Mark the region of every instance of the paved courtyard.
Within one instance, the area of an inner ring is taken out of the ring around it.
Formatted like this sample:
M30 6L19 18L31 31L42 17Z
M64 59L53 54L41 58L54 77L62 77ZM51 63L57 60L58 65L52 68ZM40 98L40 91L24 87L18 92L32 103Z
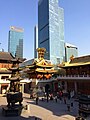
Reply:
M73 100L73 99L69 101L68 99L67 103L70 104L72 101L73 103L73 107L70 108L70 111L67 110L67 104L64 104L64 102L59 100L58 100L56 104L55 100L47 102L46 100L42 101L40 99L37 106L35 100L32 100L28 97L30 97L29 94L23 94L24 100L23 99L23 104L28 106L28 110L23 110L20 116L12 117L6 117L2 115L2 105L6 105L7 104L6 97L4 97L0 96L0 120L36 120L35 118L39 118L37 120L75 120L75 118L78 114L78 103Z

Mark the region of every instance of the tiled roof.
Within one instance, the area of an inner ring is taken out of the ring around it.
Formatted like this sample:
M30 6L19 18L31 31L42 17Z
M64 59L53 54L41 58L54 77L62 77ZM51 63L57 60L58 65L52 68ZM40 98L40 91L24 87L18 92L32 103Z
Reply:
M77 57L70 61L70 64L75 63L83 63L90 62L90 55L85 56Z
M0 60L10 60L14 59L14 58L11 53L7 52L0 52Z
M66 64L63 66L61 67L66 67L79 66L86 65L90 65L90 55L86 56L78 57L72 59L68 64Z
M84 56L73 58L72 59L70 62L65 62L61 64L58 65L58 67L66 68L67 67L80 66L86 65L90 65L90 55L86 55L88 56Z

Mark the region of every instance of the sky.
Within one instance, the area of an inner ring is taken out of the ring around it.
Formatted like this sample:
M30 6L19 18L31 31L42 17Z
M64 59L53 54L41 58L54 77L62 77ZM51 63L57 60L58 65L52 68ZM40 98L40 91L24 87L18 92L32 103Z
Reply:
M34 28L35 26L38 22L38 0L0 0L0 44L0 49L2 49L3 48L7 53L8 49L8 34L10 27L10 26L14 26L22 28L24 28L24 58L29 59L35 58L34 57ZM63 8L64 10L64 28L65 42L71 43L72 44L78 47L79 56L90 55L90 44L89 46L90 40L90 0L59 0L59 6Z

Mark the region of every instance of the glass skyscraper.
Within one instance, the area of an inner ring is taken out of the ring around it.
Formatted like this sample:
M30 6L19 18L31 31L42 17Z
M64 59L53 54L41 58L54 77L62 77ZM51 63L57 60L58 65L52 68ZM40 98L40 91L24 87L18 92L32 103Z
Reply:
M64 62L65 56L65 49L64 42L65 44L64 39L64 12L63 8L60 8L59 5L58 0L39 0L38 5L38 47L42 47L46 48L46 52L47 51L45 55L45 58L50 60L54 63L52 64L57 64L62 62L63 60Z
M78 48L74 45L67 43L65 43L65 60L66 62L70 61L70 58L71 56L78 57Z
M23 58L23 36L24 30L22 28L18 28L13 26L11 26L9 31L8 44L8 52L12 53L13 56L19 58Z

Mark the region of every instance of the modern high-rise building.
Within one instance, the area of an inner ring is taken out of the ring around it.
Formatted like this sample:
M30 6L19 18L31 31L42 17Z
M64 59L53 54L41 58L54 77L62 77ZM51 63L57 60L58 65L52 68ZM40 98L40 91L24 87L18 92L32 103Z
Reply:
M78 57L78 48L75 46L71 44L67 43L65 43L65 60L66 62L70 61L70 58L71 56Z
M24 30L21 28L16 27L12 26L11 26L9 31L8 44L8 52L12 53L12 55L18 58L23 58L23 36Z
M39 47L43 47L46 48L46 52L47 51L45 55L45 58L51 60L53 64L57 64L60 63L65 60L65 49L64 42L65 44L64 39L64 12L63 8L60 8L59 5L58 0L39 0L38 3L38 45Z
M34 58L37 58L38 56L37 50L38 46L38 26L36 25L34 29Z

